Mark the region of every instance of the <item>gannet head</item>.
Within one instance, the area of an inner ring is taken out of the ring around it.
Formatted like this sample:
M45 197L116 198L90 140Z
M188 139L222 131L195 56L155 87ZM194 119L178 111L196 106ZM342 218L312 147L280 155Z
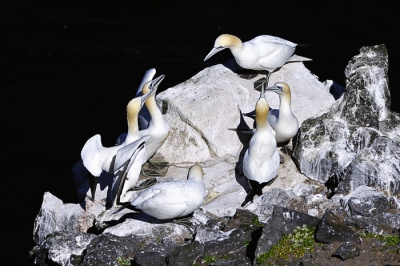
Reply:
M151 81L145 83L142 88L142 95L144 95L149 92L152 91L153 91L154 94L155 92L158 88L158 87L163 79L165 78L165 75L162 75L157 78Z
M155 87L151 88L151 83L153 82L148 82L142 87L150 87L150 91L143 95L144 96L136 97L129 102L127 106L127 112L128 124L131 119L137 119L138 114L140 110L143 106L146 100L154 93L157 88L158 87Z
M187 179L190 180L202 181L203 180L203 176L204 174L203 170L201 166L197 164L191 166L189 170Z
M239 38L233 35L227 34L222 34L217 38L215 42L214 47L210 52L205 58L204 61L205 61L218 52L221 51L226 48L231 48L239 46L241 46L242 43Z
M290 88L288 84L283 82L278 82L274 84L274 86L269 87L265 90L270 91L271 91L275 92L280 95L290 95L291 93Z

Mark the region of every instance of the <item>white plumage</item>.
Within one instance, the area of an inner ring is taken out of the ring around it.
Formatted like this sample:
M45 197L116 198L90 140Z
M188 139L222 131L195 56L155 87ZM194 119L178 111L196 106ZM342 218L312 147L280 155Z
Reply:
M200 165L193 165L189 170L187 181L169 182L159 183L147 189L130 203L134 208L154 217L162 220L185 216L190 214L199 207L200 207L203 202L206 195L206 188L203 181L203 171Z

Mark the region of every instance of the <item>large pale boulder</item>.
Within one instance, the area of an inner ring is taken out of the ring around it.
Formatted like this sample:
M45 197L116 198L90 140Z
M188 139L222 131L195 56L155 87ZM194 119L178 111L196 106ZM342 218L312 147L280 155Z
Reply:
M388 85L388 58L387 51L384 45L361 48L360 53L350 61L345 71L347 79L346 84L347 89L345 93L327 112L319 116L304 121L297 136L293 154L300 171L311 179L324 183L333 178L332 183L338 183L338 192L349 193L359 186L364 185L375 187L390 194L399 194L400 187L400 116L390 111L390 93Z

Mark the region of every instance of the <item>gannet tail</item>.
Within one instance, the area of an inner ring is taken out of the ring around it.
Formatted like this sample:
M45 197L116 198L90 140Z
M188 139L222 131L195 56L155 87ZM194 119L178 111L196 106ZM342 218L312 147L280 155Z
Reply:
M312 61L312 59L301 56L294 54L289 58L290 59L286 62L299 62L308 61Z

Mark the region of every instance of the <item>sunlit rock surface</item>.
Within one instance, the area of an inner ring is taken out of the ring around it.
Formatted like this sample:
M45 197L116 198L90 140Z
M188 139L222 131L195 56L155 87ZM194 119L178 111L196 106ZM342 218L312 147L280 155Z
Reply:
M390 111L390 93L388 85L388 58L387 51L384 45L361 48L360 54L352 58L345 70L347 90L343 95L326 113L304 121L297 137L293 155L296 162L302 173L314 180L325 183L332 177L337 184L339 192L347 194L362 184L377 188L390 194L398 194L400 190L399 184L400 180L400 116Z

